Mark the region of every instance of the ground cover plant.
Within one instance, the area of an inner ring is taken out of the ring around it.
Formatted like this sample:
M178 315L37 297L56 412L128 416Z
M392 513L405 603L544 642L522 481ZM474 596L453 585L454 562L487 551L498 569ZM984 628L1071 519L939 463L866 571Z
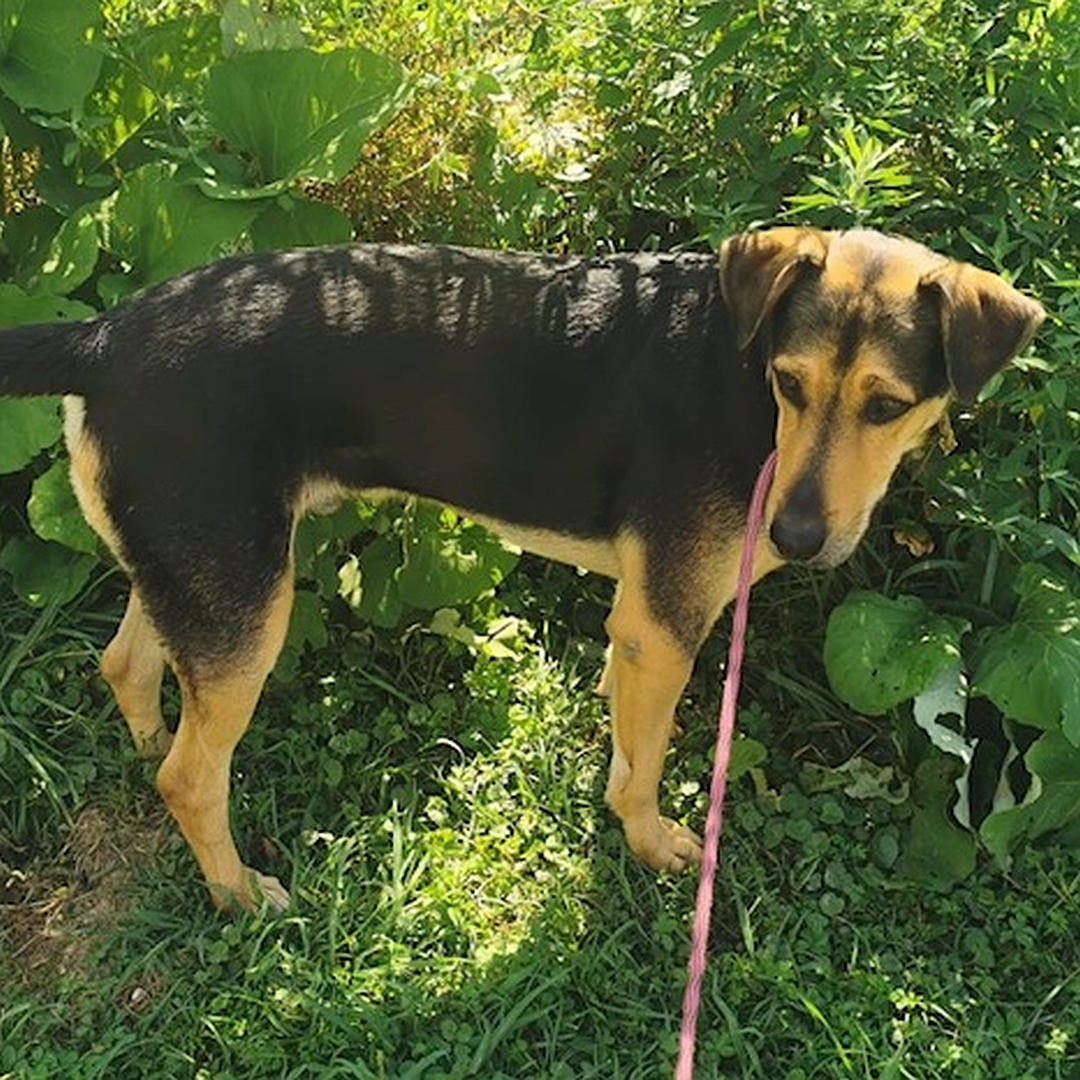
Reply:
M775 575L756 590L698 1059L701 1076L1070 1077L1080 1073L1080 432L1080 269L1080 12L1062 0L568 4L281 0L274 4L115 0L13 0L0 6L1 322L78 316L225 252L363 237L577 250L708 245L734 229L777 220L897 230L1001 272L1043 299L1051 316L1034 347L955 423L952 453L934 446L901 477L858 556L835 573ZM297 551L303 579L287 650L237 760L233 799L244 854L288 883L296 904L284 918L213 915L94 667L122 608L124 584L79 518L65 477L55 402L0 402L0 1077L655 1077L673 1065L694 881L654 877L634 863L601 803L608 743L591 685L599 671L607 583L511 553L474 526L431 508L353 506L305 524ZM678 816L702 822L723 626L684 702L665 797Z

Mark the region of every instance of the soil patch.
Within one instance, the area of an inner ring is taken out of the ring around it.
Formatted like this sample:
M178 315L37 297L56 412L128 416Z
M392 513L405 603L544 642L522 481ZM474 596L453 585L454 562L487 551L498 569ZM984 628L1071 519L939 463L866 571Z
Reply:
M167 836L167 818L162 810L134 821L104 807L89 807L80 812L73 822L67 842L58 856L33 862L17 870L0 863L0 950L4 968L27 987L44 988L65 977L80 980L93 975L89 969L95 949L103 933L114 926L131 902L133 877L137 867L150 861Z

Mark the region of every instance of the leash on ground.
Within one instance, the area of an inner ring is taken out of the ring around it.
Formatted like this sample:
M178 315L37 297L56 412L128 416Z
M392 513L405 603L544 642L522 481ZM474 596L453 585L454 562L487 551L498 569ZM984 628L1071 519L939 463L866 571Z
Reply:
M734 732L735 717L744 651L755 549L764 513L764 506L776 467L776 454L774 450L762 467L756 482L748 515L740 562L732 626L718 726L717 746L713 770L690 952L687 984L684 992L679 1054L674 1080L692 1080L697 1020L706 959L723 803Z

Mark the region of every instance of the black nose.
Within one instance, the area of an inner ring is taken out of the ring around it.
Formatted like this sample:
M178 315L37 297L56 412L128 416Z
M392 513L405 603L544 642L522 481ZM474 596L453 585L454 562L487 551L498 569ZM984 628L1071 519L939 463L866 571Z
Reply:
M794 486L773 520L770 531L772 543L783 558L790 561L803 561L810 560L819 553L825 542L827 533L821 489L813 476L804 476Z

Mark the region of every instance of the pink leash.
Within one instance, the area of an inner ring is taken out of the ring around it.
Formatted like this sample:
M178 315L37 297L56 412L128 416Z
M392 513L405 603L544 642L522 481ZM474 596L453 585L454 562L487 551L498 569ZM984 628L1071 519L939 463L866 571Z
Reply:
M776 467L775 450L765 462L757 478L749 510L740 563L725 679L719 716L719 727L707 818L688 969L688 979L684 995L679 1056L674 1080L692 1080L697 1020L704 972L713 898L713 891L724 796L733 740L736 708L745 648L745 639L755 551L766 499Z

